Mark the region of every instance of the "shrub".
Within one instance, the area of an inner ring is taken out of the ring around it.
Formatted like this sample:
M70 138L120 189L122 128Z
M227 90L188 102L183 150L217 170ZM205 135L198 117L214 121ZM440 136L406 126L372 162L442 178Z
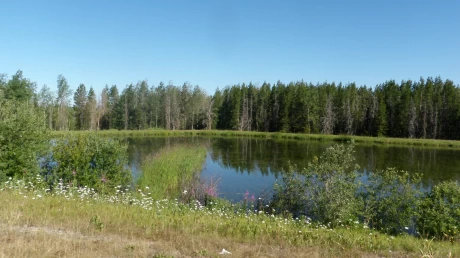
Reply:
M458 231L460 227L460 186L457 182L449 181L440 183L434 186L421 202L417 224L420 234L425 237L434 237L438 239L448 239L452 241L458 237Z
M122 144L117 140L101 137L94 134L82 135L75 136L71 135L57 140L52 149L52 154L46 163L47 168L44 172L48 182L52 184L57 182L61 179L66 183L72 183L78 186L86 186L94 189L98 191L112 189L116 186L121 185L128 185L131 181L131 173L127 168L127 146Z
M305 187L308 191L306 196L311 208L311 217L324 223L333 226L356 220L358 213L362 206L361 200L355 196L360 184L357 180L358 175L357 171L358 167L354 162L354 143L347 145L337 145L327 148L318 160L314 160L310 165L306 174Z
M295 217L300 217L300 216L308 214L308 210L306 196L306 188L304 187L304 183L305 177L304 177L297 173L297 166L289 164L289 169L282 174L282 181L274 183L274 194L272 200L270 204L271 208L278 212L286 215L289 214Z
M347 145L335 145L328 148L319 158L315 157L308 167L298 171L294 164L283 176L282 181L275 184L275 193L271 205L278 213L289 214L295 217L307 216L313 220L332 227L354 223L360 220L370 227L389 233L398 233L410 226L416 214L420 193L415 187L420 181L420 176L416 174L412 175L406 172L390 168L381 172L366 175L362 172L358 172L358 167L354 162L354 143Z
M385 170L377 173L373 173L368 176L368 183L363 187L365 191L361 192L364 202L364 207L363 214L364 222L371 227L387 233L395 234L405 230L407 230L416 214L420 193L415 187L420 181L420 176L417 174L410 174L405 171L399 171L394 168L388 168Z
M283 176L283 182L275 185L275 193L272 205L274 209L283 212L288 211L296 217L304 215L310 217L314 220L330 225L332 227L356 220L362 208L362 200L355 196L361 184L357 181L358 174L356 171L357 167L354 163L354 142L349 145L337 145L327 148L325 152L319 158L315 158L309 166L298 173L290 171Z
M34 107L26 102L11 101L5 100L0 100L0 181L4 181L9 177L22 177L35 176L39 171L39 165L38 158L42 155L49 145L49 135L43 115L34 109Z

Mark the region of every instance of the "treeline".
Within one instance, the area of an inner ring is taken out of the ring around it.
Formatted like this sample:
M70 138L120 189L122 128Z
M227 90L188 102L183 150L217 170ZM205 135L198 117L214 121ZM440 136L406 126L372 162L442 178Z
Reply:
M452 139L460 139L460 96L460 85L455 85L453 81L430 77L416 81L403 81L399 84L393 80L387 81L374 87L358 86L354 83L322 83L314 84L301 81L285 84L280 81L275 84L265 83L257 87L251 83L228 86L221 90L217 89L213 95L208 95L200 86L193 86L187 82L180 86L174 85L171 81L166 85L161 82L158 86L149 85L147 81L140 81L136 84L130 84L120 91L116 85L104 87L101 93L97 94L93 88L80 84L73 93L65 77L59 75L57 81L57 92L52 92L46 84L38 90L35 83L23 77L23 72L19 71L9 79L4 75L0 76L0 98L26 100L41 110L47 119L49 128L53 130L143 129L152 128L162 128L170 130L195 129L215 129L304 133L340 134L413 138Z
M439 77L411 81L403 81L399 84L394 81L388 81L373 88L362 86L358 87L354 83L346 84L324 83L315 85L301 81L284 84L278 81L274 86L264 82L261 87L255 87L251 84L247 85L238 85L226 88L222 91L216 91L214 98L216 105L217 129L230 129L281 132L337 134L422 138L460 139L459 131L455 129L460 125L460 92L459 87L449 80L443 81Z
M0 98L22 101L27 101L42 110L50 130L100 130L109 129L130 130L154 128L159 128L175 130L190 129L212 129L212 98L201 87L193 86L187 82L180 86L173 85L171 81L168 85L161 83L157 86L151 86L145 81L141 81L136 84L129 84L120 92L116 85L110 86L106 85L98 95L92 88L80 83L73 92L65 76L59 75L57 79L57 91L53 92L47 85L43 85L39 90L35 83L24 77L22 71L19 71L8 80L6 75L0 75Z

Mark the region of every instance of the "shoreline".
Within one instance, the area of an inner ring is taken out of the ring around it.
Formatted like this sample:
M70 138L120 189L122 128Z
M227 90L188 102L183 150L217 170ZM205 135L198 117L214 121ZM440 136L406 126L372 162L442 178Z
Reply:
M460 148L460 141L450 140L424 139L396 138L362 136L340 135L306 134L290 133L268 132L234 131L220 130L159 130L147 129L145 130L124 130L74 131L52 131L51 135L59 137L68 134L88 134L95 133L102 136L138 137L156 137L197 136L226 137L246 137L270 139L303 140L325 141L342 142L346 142L353 140L358 144L384 145L399 146L435 147L450 148Z

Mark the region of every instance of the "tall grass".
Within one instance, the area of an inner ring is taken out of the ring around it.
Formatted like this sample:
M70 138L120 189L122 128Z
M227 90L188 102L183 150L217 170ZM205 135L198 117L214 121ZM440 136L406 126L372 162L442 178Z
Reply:
M193 178L202 168L206 154L206 149L202 146L176 146L162 149L157 153L148 157L143 161L141 166L142 174L139 180L139 185L143 190L145 187L154 186L150 190L151 196L157 199L168 197L175 197L181 192L180 185L185 184Z
M96 132L100 135L118 137L116 136L131 137L160 136L204 136L227 137L253 137L273 139L313 140L322 141L326 141L347 142L353 140L357 143L368 144L408 145L414 146L435 147L439 147L460 148L460 141L450 140L420 139L398 138L361 136L341 135L308 134L282 133L237 131L213 130L138 130L103 130ZM66 132L55 131L52 135L59 137L66 134ZM85 134L90 133L89 131L72 131L73 134Z

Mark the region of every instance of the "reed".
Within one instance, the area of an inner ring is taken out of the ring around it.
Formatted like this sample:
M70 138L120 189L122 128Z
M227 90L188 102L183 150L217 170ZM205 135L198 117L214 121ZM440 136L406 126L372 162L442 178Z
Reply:
M139 186L142 190L146 187L152 187L150 190L151 196L157 199L168 197L176 197L181 191L180 187L181 183L185 183L191 180L195 174L201 171L206 155L206 148L202 146L181 145L162 149L158 152L148 157L143 161L141 166L142 174L139 180Z

